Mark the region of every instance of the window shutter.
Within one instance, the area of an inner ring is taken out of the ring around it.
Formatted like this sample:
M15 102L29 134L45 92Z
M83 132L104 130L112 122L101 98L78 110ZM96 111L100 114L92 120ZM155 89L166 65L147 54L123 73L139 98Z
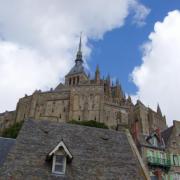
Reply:
M152 151L148 149L147 152L147 157L153 157L153 152Z
M178 166L180 166L180 155L178 155Z
M174 165L173 158L173 154L170 154L170 157L171 165Z
M173 176L174 175L170 174L170 180L173 180Z

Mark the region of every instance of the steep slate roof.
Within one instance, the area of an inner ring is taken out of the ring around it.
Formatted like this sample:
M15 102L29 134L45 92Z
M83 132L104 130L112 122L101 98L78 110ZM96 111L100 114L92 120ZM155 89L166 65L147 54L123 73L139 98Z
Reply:
M168 142L168 138L169 139L173 129L173 126L172 126L168 128L163 131L162 134L163 139L164 139L165 144L166 146Z
M84 70L84 68L82 62L77 62L72 68L68 74L66 75L69 76L69 75L82 74L80 73L86 74Z
M102 129L70 124L64 123L58 123L46 121L28 120L24 124L17 139L16 145L12 152L9 155L2 169L0 169L0 174L1 180L7 179L10 176L17 180L26 179L58 179L93 180L97 179L104 180L126 180L124 179L133 180L139 180L144 179L142 170L138 160L134 154L129 143L127 136L124 131L119 132L111 130ZM73 160L67 164L65 176L54 176L51 172L51 162L45 161L47 155L62 139L73 156Z
M6 138L0 137L0 168L3 164L5 159L6 159L7 155L11 149L12 147L15 143L15 139Z

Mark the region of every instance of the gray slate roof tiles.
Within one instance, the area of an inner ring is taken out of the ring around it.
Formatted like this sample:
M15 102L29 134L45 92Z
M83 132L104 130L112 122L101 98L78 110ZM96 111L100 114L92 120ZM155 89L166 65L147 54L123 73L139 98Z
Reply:
M0 137L0 168L4 162L4 160L5 160L8 153L11 149L12 147L15 143L15 139L6 138Z
M111 130L102 129L70 124L64 123L55 123L47 121L29 120L24 122L24 124L17 139L15 148L10 153L3 167L0 171L1 180L7 179L7 177L12 177L19 180L24 179L32 180L31 179L41 180L47 179L90 180L140 180L144 179L140 165L132 150L126 135L125 132L119 132ZM72 162L67 164L65 176L54 176L51 171L52 163L46 161L46 156L62 139L73 156Z

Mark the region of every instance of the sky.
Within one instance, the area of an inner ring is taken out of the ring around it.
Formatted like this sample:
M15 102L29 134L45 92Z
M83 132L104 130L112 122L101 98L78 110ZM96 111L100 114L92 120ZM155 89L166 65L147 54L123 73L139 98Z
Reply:
M60 82L64 81L64 76L74 64L74 60L78 46L79 36L80 32L83 32L83 55L86 68L91 72L92 76L97 64L99 65L102 76L111 75L113 81L119 79L123 88L127 95L131 95L134 101L140 99L145 105L150 107L155 110L158 103L163 113L167 118L168 124L171 125L173 120L180 120L180 114L179 110L180 104L180 70L180 0L174 0L113 0L109 1L103 0L89 0L85 1L81 0L74 1L70 0L39 0L35 1L29 0L22 1L18 0L0 0L0 106L0 112L15 109L19 98L23 97L26 94L31 94L37 89L41 89L45 91L55 86Z

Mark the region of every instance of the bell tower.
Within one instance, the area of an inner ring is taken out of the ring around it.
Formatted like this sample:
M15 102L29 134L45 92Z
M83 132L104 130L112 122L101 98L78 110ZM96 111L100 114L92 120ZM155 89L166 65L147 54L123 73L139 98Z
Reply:
M76 55L75 64L68 74L65 77L65 84L69 86L75 86L82 82L83 81L88 80L88 77L85 72L83 64L82 51L82 44L81 35L80 37L78 50Z

